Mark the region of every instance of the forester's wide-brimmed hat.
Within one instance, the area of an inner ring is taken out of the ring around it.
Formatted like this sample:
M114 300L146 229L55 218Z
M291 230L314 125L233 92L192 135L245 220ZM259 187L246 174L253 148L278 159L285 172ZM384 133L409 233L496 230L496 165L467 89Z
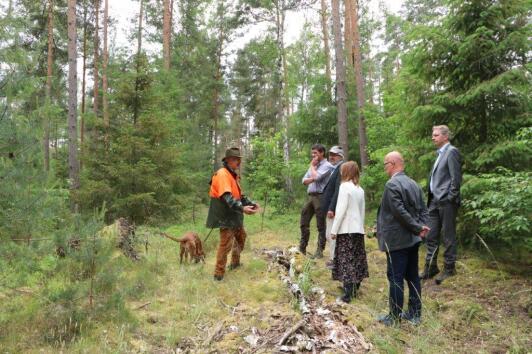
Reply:
M235 147L231 147L225 151L225 156L222 160L223 162L226 158L231 157L242 158L241 153L239 148Z

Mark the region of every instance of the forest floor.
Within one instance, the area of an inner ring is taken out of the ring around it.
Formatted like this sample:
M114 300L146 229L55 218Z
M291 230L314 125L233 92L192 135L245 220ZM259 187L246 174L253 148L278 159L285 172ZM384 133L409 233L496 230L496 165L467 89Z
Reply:
M285 331L303 317L295 300L262 253L262 249L285 248L298 244L299 234L298 215L292 214L265 220L262 232L260 216L247 217L246 222L248 237L242 257L243 267L227 272L222 282L213 281L213 273L218 234L214 229L204 246L207 255L205 264L179 264L179 244L157 235L155 229L141 229L139 233L149 235L150 245L137 269L128 269L129 274L122 281L136 282L139 294L131 293L126 299L126 311L130 314L105 323L93 323L90 330L80 330L80 335L75 341L60 348L62 352L123 352L170 353L174 352L217 353L252 352L267 353L278 352L278 347L270 346L254 348L251 343L264 336L281 337ZM376 316L387 312L386 256L378 250L375 239L366 239L370 278L363 282L359 295L352 303L342 306L341 310L347 322L356 327L372 346L371 352L394 353L462 353L483 352L488 353L529 352L532 347L532 282L530 270L511 269L486 257L461 252L457 268L459 274L438 287L432 280L422 284L423 322L418 328L404 322L398 328L388 328L376 322ZM332 281L324 259L308 262L311 284L325 289L325 303L334 304L341 293L338 282ZM199 223L170 226L164 231L176 236L190 230L199 232L203 240L209 232ZM57 345L33 347L23 346L25 352L57 352ZM309 250L314 251L316 236L313 225Z

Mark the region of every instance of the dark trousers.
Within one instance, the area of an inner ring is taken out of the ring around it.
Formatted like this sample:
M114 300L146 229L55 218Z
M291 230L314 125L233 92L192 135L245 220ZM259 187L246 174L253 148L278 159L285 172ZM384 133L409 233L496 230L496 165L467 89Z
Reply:
M325 220L326 214L320 209L320 200L319 195L309 195L306 203L305 203L301 212L300 225L301 233L300 246L300 250L306 251L310 235L310 222L313 216L316 215L316 219L318 232L318 242L317 249L323 251L325 247L326 239L325 233L326 229L326 224Z
M455 203L445 203L441 205L431 201L428 210L428 226L431 229L426 237L427 254L426 255L426 264L437 265L437 259L441 235L442 244L445 248L444 255L444 263L446 268L454 268L457 256L456 223L456 219L458 207Z
M419 243L411 247L387 253L387 275L389 282L389 300L390 314L396 317L398 317L402 311L404 299L404 280L406 280L409 290L408 312L417 315L421 315L421 289L420 280L418 272L418 257Z

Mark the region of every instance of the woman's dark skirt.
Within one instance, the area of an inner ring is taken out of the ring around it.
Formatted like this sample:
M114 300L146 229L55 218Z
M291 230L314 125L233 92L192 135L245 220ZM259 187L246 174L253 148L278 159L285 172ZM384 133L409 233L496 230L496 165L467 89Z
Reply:
M352 283L356 284L361 283L363 279L369 277L367 260L364 239L364 234L340 234L337 235L335 252L334 265L332 272L333 279L346 283Z

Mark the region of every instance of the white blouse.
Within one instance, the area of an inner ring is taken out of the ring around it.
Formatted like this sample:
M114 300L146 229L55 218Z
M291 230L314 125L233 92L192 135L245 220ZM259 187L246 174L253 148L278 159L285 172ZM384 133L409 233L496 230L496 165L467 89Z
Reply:
M364 191L360 186L356 185L351 181L346 181L341 183L339 190L338 200L335 212L335 216L331 231L333 235L352 233L364 234L364 226L365 208Z

